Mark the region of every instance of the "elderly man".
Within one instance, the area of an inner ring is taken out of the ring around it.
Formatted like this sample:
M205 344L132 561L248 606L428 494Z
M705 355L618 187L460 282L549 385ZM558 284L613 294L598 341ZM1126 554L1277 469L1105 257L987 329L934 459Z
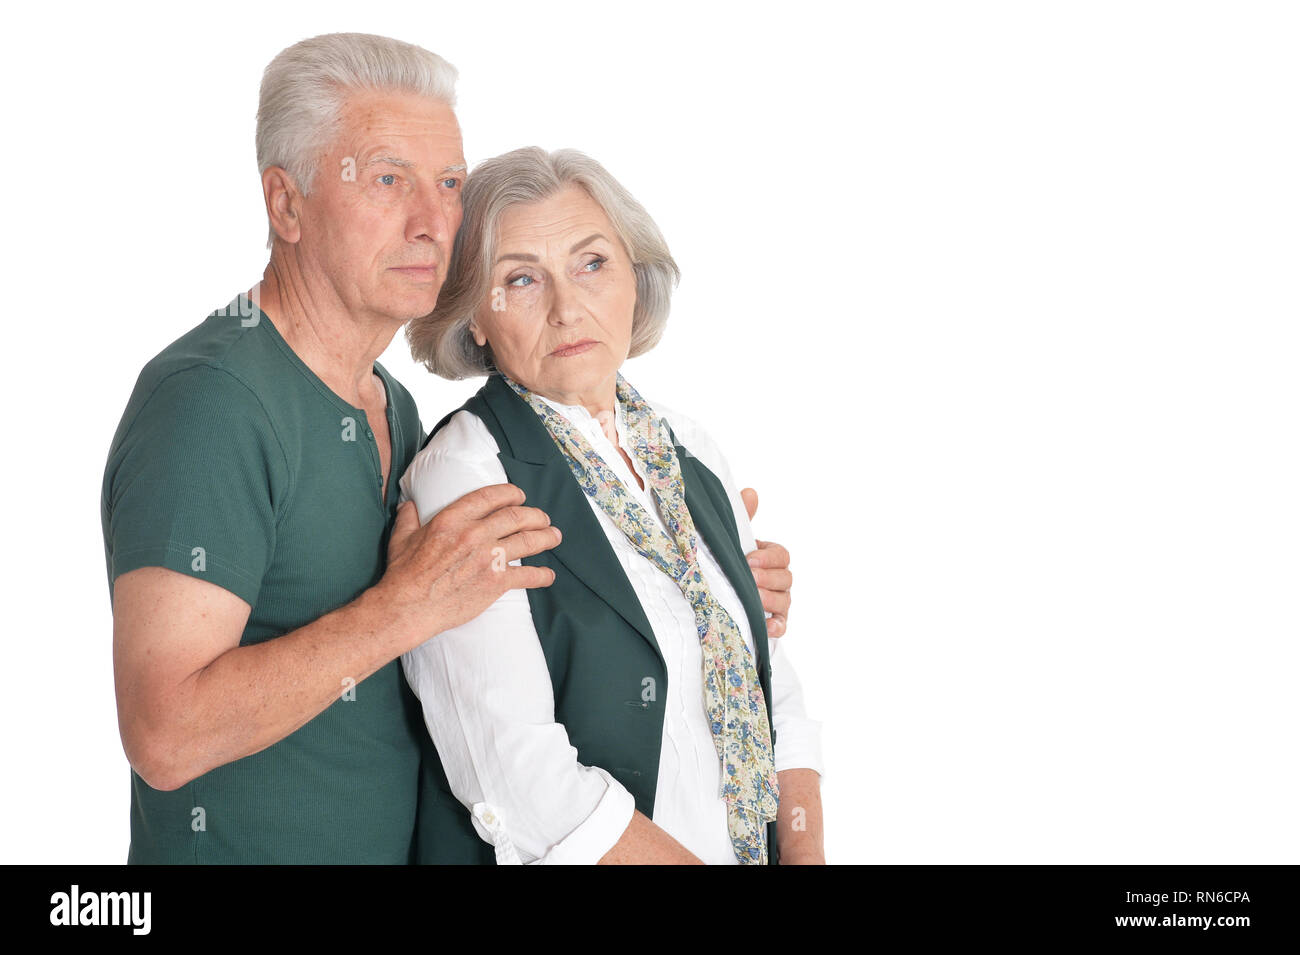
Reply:
M509 483L466 495L421 528L413 503L398 509L396 484L425 438L411 395L376 360L407 321L434 309L461 216L460 191L467 170L453 105L455 69L425 49L382 37L339 33L303 41L278 55L263 75L256 141L270 231L271 258L261 281L171 344L144 366L112 442L104 477L101 510L114 623L114 665L120 732L132 771L130 863L406 863L412 861L491 861L491 851L468 826L449 825L446 786L398 660L401 654L480 613L508 589L548 586L551 570L506 563L556 546L561 533ZM788 554L775 544L753 555L774 635L780 635L788 603ZM622 849L636 849L638 835L629 832Z

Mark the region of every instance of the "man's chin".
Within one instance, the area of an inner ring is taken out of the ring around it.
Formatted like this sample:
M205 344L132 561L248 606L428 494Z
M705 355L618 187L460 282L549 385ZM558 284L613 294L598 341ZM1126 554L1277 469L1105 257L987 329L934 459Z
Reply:
M409 291L405 294L394 296L390 299L391 307L382 309L404 324L413 319L429 315L435 308L441 283L429 290L423 290L417 294Z

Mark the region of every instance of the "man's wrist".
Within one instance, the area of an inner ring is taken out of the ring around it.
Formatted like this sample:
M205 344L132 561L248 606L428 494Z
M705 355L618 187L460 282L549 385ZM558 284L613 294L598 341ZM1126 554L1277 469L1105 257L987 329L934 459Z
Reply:
M426 608L416 608L396 596L382 578L373 586L362 592L346 609L353 614L353 631L366 634L379 645L385 647L388 659L394 659L413 649L441 631L437 624L435 615Z

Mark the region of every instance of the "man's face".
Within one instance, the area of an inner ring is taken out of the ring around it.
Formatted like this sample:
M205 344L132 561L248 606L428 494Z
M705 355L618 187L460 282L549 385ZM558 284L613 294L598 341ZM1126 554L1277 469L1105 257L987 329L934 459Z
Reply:
M298 254L310 281L313 277L333 289L348 311L355 315L370 313L403 321L432 312L446 275L453 241L462 217L461 194L466 168L458 122L449 106L409 93L367 92L350 95L343 108L339 133L318 170L311 196L302 200Z

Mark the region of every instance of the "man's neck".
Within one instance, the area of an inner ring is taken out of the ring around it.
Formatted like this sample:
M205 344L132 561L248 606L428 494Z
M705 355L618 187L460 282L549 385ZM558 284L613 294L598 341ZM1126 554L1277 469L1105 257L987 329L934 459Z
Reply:
M323 292L310 287L294 269L284 267L273 259L267 266L262 281L248 292L293 351L327 386L346 402L362 408L384 402L383 386L375 379L373 364L391 342L401 323L372 316L351 314L332 291Z

